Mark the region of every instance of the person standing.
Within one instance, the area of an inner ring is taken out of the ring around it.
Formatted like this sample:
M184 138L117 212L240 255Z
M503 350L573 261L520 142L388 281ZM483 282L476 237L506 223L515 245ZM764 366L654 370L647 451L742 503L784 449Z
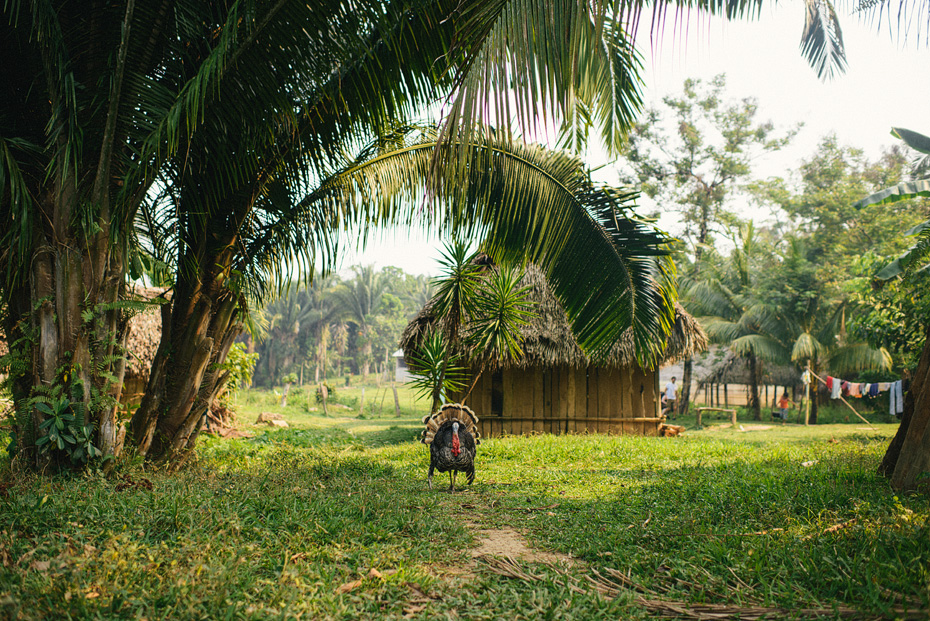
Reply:
M663 396L663 400L665 405L662 412L664 414L668 413L671 418L675 418L677 399L677 387L675 382L677 378L674 375L666 385Z
M786 421L787 419L789 407L793 402L789 398L788 392L784 392L781 397L778 401L778 412L775 416L783 421Z

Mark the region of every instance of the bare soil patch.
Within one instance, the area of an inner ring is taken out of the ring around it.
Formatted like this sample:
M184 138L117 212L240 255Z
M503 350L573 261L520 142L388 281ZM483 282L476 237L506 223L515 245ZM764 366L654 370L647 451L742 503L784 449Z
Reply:
M513 558L526 562L556 564L572 564L573 560L567 555L531 549L521 533L511 528L503 528L499 529L477 529L476 534L480 540L479 546L471 551L472 558L487 556L501 556Z

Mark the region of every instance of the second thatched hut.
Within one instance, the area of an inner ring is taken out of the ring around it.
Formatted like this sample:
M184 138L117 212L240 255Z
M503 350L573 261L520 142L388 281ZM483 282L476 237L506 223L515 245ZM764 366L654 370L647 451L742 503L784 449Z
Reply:
M585 432L656 435L662 421L658 369L643 368L638 364L631 334L626 332L601 360L593 361L582 351L573 335L564 309L549 287L541 270L530 264L520 285L530 288L528 299L534 303L535 318L521 330L523 355L519 360L506 357L492 361L481 373L467 403L479 416L479 430L484 437L538 432L556 434ZM706 347L706 336L695 320L677 304L675 324L667 344L662 363L701 351ZM408 361L437 322L428 303L404 331L401 345ZM468 371L472 378L481 369L475 362ZM452 394L452 400L461 400L463 394Z

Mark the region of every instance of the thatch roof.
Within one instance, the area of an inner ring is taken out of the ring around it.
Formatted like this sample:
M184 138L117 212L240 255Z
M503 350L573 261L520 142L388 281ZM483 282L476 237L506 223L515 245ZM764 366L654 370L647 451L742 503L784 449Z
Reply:
M750 384L751 380L748 362L744 357L736 355L728 351L723 359L714 364L706 373L697 378L700 386L708 383L723 384ZM794 365L781 365L760 361L762 367L761 384L766 385L792 386L800 382L801 371Z
M635 361L636 355L632 332L628 331L612 346L606 355L593 362L580 348L572 332L565 310L550 288L542 271L534 265L529 265L520 284L531 289L527 298L534 303L535 318L521 330L523 357L517 360L508 357L495 361L503 368L525 368L543 366L568 365L577 368L583 368L593 363L604 367L619 368L628 366ZM697 321L676 303L676 320L661 363L701 351L706 348L707 338ZM400 345L407 357L414 353L426 336L437 322L433 315L432 302L427 304L407 326L402 336ZM468 333L467 321L461 329L464 336Z
M133 315L129 320L129 331L126 344L127 357L126 362L126 376L147 376L159 345L161 337L161 314L159 305L153 304L151 306ZM135 294L145 300L154 300L164 293L162 289L147 288L142 290L136 289Z

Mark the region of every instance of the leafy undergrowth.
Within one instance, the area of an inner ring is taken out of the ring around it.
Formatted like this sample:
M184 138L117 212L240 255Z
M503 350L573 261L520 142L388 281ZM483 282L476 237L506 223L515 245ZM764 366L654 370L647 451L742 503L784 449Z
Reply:
M366 435L315 422L299 428L259 432L254 438L203 441L197 461L175 477L126 464L109 477L44 478L9 474L0 501L0 618L144 618L148 619L257 618L367 619L376 618L556 619L647 618L657 614L644 600L678 602L687 607L718 603L733 611L775 607L778 617L809 618L813 609L838 618L848 606L866 615L894 615L894 610L926 611L930 606L930 506L925 495L897 498L874 472L892 429L882 427L877 434L850 426L820 427L786 443L774 429L753 434L710 430L670 439L592 436L541 436L484 441L479 448L478 479L471 490L453 495L425 488L426 452L400 424L394 432L403 442L384 445L391 435ZM471 559L475 527L518 529L533 547L572 555L570 566L525 565L525 576L505 575ZM628 588L600 595L584 577L618 575Z

